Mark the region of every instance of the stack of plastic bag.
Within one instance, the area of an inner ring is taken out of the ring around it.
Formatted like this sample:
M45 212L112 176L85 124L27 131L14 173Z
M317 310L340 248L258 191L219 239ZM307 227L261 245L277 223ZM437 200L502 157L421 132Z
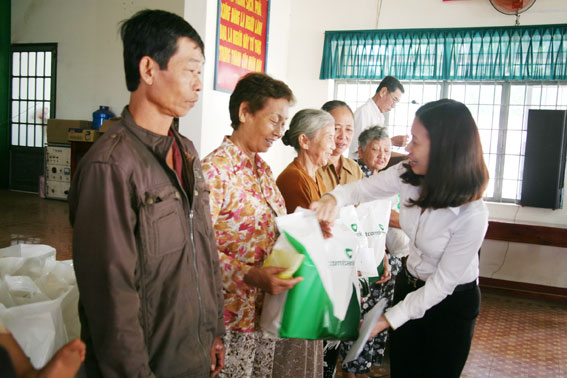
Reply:
M36 368L42 367L60 347L72 339L80 336L80 326L77 309L79 293L71 260L56 261L54 248L44 245L17 244L0 250L0 317L5 326L13 335Z
M332 231L333 238L324 239L314 212L299 208L295 213L277 218L276 222L281 234L273 249L279 251L286 251L289 255L298 254L304 256L301 264L293 276L305 278L290 290L275 296L266 295L261 318L261 325L265 331L273 335L285 338L318 339L349 339L357 337L360 318L359 296L355 263L358 243L356 234L343 222L337 221ZM298 261L291 257L289 261Z
M351 228L352 231L356 234L357 238L358 251L355 263L356 269L362 277L375 277L378 275L378 271L377 267L382 264L383 256L376 253L374 248L369 246L369 238L367 238L366 233L365 226L368 226L367 222L364 223L360 221L359 215L357 209L353 206L341 207L339 213L339 220Z
M383 200L377 200L360 204L356 209L359 220L359 226L363 229L368 243L368 247L374 252L376 266L378 267L376 275L366 275L371 283L380 280L384 267L384 257L386 246L386 239L390 215L391 202L388 198Z
M401 258L407 256L409 253L409 238L404 231L398 228L392 228L394 227L388 229L386 240L386 246L389 252L392 256ZM399 193L398 195L394 196L392 200L392 210L400 213L401 201Z

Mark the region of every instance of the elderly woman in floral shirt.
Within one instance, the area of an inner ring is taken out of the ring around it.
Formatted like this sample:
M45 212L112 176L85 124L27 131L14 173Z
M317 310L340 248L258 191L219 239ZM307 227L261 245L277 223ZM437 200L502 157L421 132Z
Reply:
M278 294L293 287L302 277L286 280L276 277L284 268L262 268L262 264L270 253L277 237L275 217L287 214L283 198L277 187L270 168L258 154L266 151L282 136L290 104L293 100L293 93L286 84L262 73L252 73L243 77L237 84L230 98L229 107L233 134L225 137L221 145L203 160L203 170L210 189L210 204L222 272L225 304L224 315L227 332L225 337L226 355L225 367L220 375L226 377L271 377L274 354L275 340L261 333L259 323L264 292Z

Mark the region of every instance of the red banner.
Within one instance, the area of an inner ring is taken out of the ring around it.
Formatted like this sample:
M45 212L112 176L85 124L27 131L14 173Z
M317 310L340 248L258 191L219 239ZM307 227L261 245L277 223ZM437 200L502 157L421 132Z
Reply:
M215 82L215 89L232 92L239 78L249 72L265 72L266 66L269 0L219 0L219 15L218 20Z

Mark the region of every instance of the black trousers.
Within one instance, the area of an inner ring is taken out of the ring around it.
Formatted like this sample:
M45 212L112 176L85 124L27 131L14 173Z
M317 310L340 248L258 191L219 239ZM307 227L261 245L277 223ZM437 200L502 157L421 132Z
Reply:
M427 311L421 319L410 320L394 331L390 330L390 354L391 378L400 378L433 377L437 378L452 377L459 377L463 369L469 353L476 320L479 313L480 303L480 290L476 284L465 290L456 291L441 302ZM394 294L394 305L404 299L408 293L417 289L408 282L407 274L404 270L397 276Z
M14 367L10 356L7 350L2 346L0 346L0 377L7 378L16 378L16 375Z

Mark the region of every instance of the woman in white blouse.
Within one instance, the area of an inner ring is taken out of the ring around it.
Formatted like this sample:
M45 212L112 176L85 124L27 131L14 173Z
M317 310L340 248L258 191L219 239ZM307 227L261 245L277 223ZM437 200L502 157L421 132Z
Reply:
M410 239L410 252L403 270L396 279L394 305L377 322L373 330L373 335L391 327L390 361L392 377L459 377L468 356L480 303L480 292L477 285L479 265L478 253L488 225L488 211L481 198L488 181L488 172L484 161L478 130L470 112L466 106L454 100L443 99L423 105L417 112L412 127L412 140L407 147L409 163L402 163L369 178L336 188L310 207L316 211L324 233L335 219L338 207L388 197L400 192L400 225Z

